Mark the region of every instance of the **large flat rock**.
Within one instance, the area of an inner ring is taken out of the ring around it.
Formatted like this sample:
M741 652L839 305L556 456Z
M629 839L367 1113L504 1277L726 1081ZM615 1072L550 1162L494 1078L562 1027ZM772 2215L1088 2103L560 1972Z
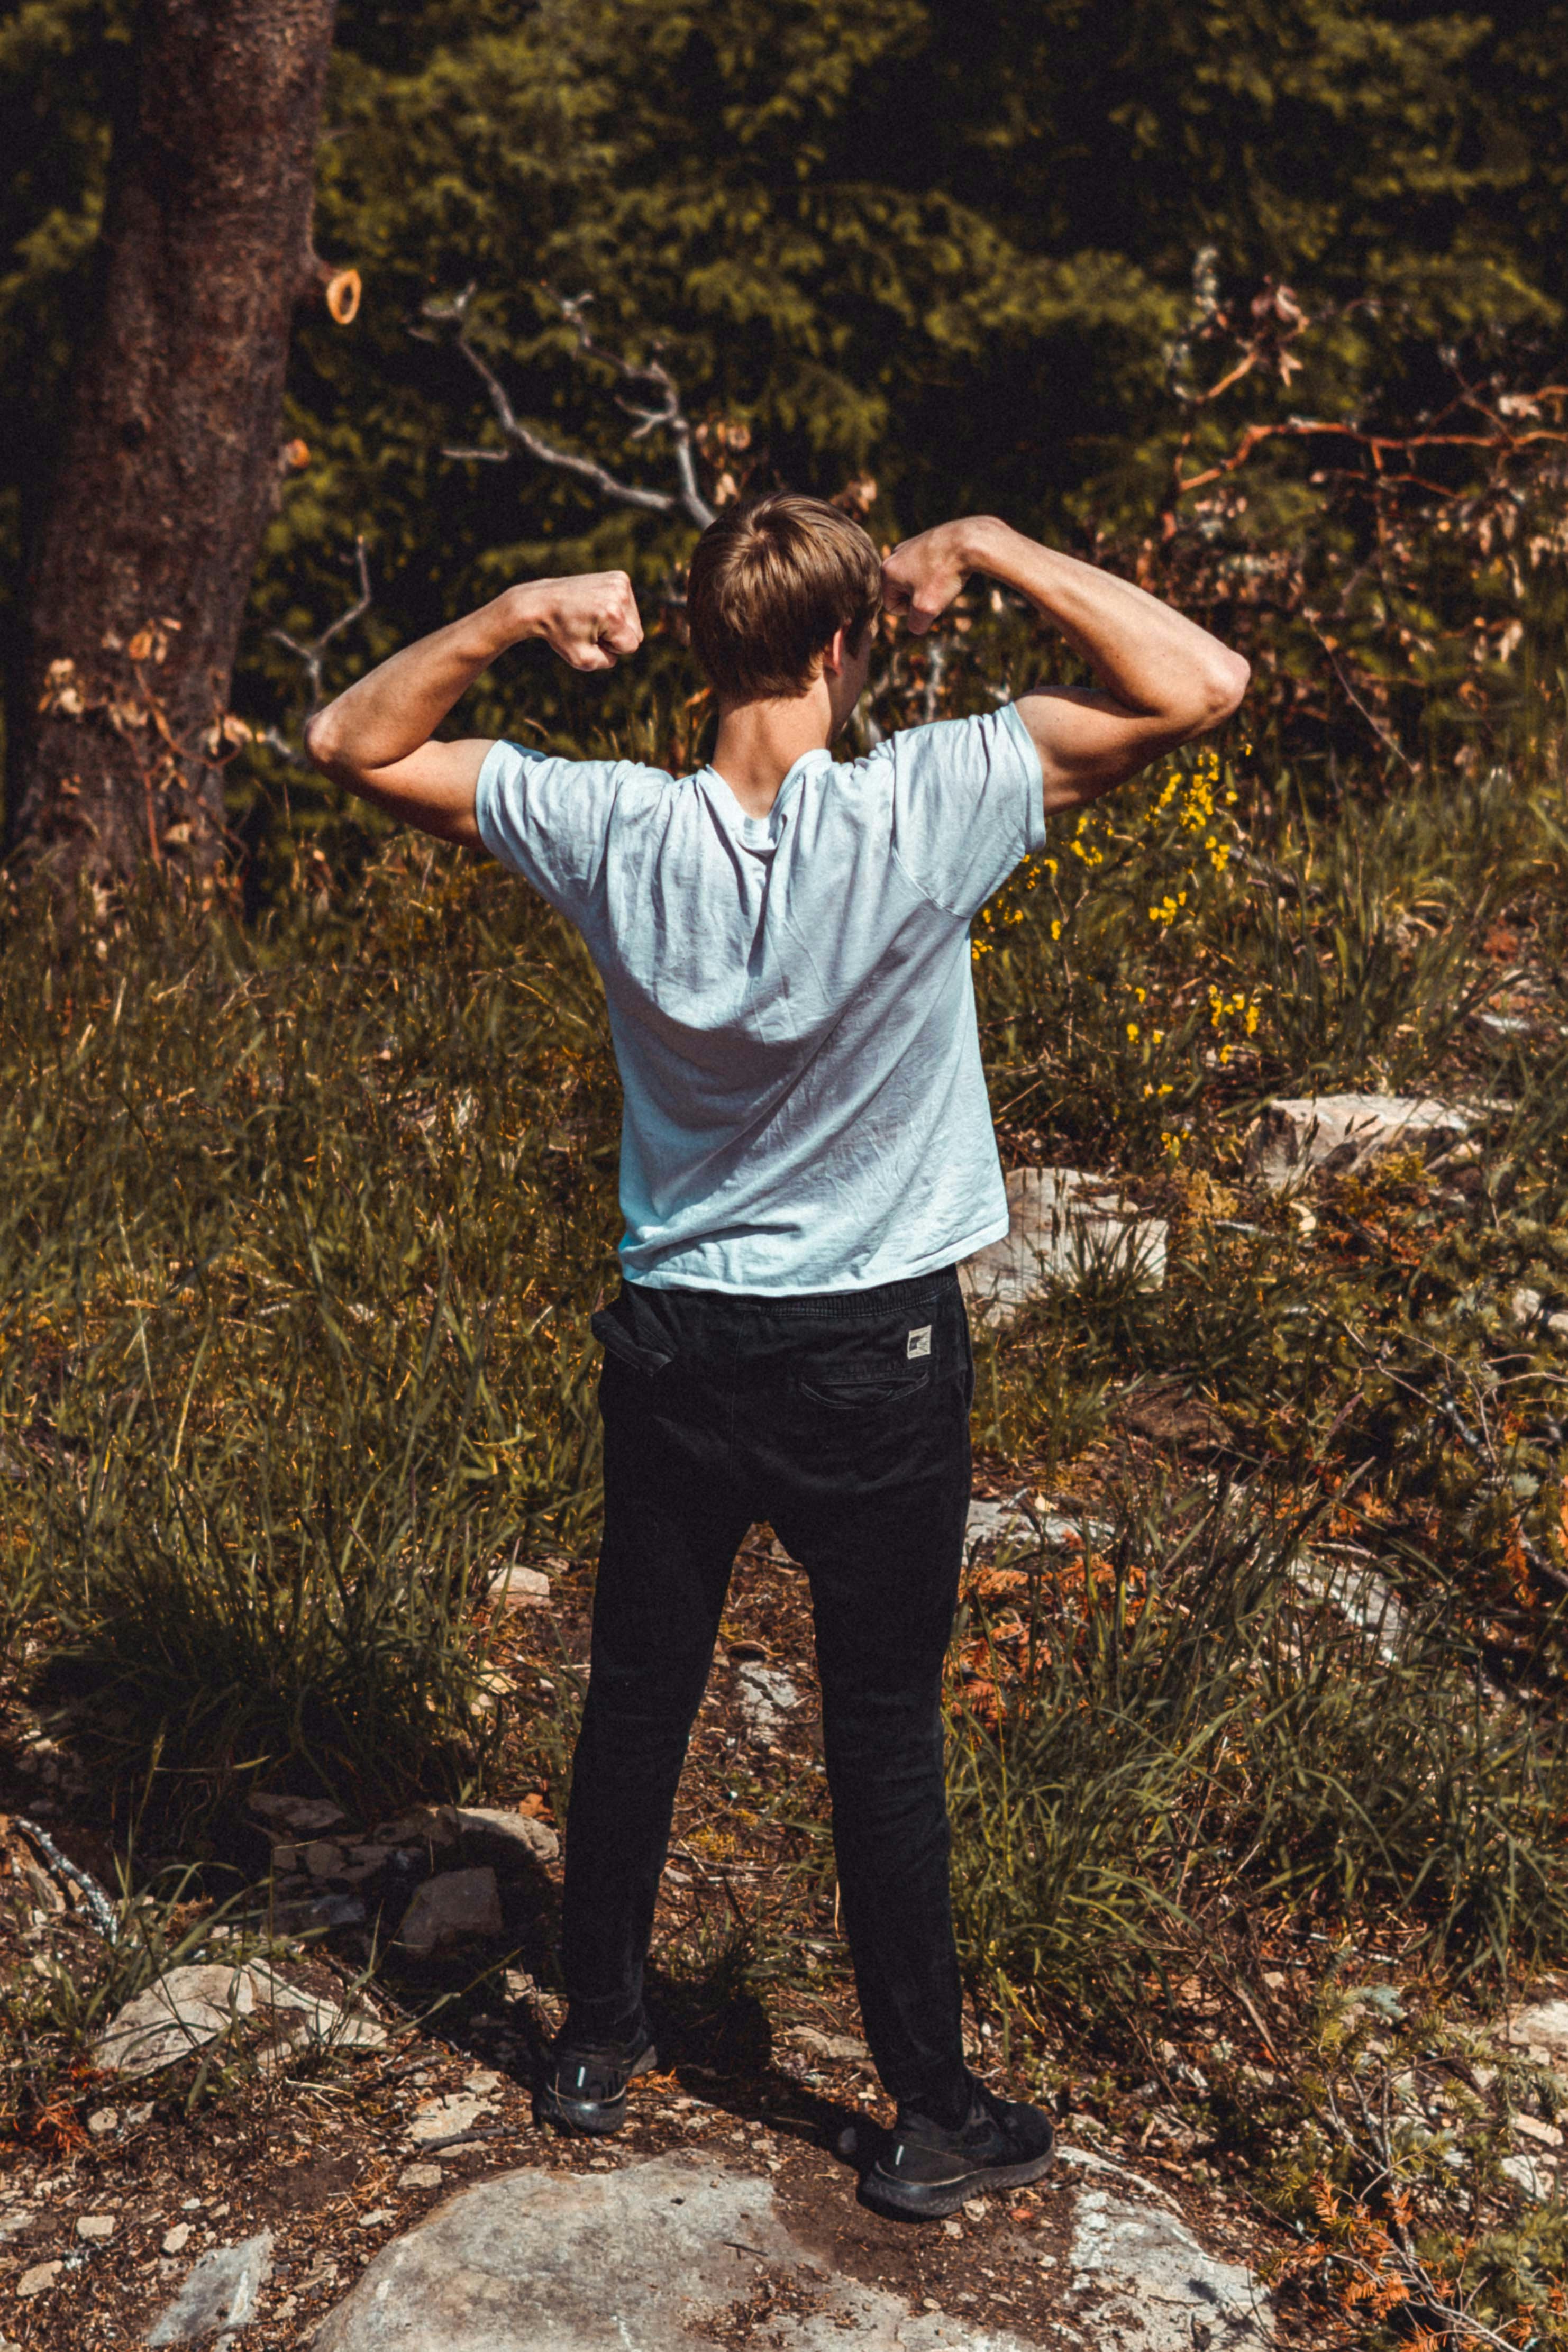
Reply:
M771 2182L696 2156L670 2155L591 2175L517 2170L461 2191L380 2253L316 2337L312 2352L689 2352L692 2345L751 2343L759 2284L771 2287L757 2339L773 2352L1044 2352L1037 2339L983 2329L938 2309L913 2310L902 2297L834 2272L787 2228ZM1064 2185L1074 2208L1074 2233L1060 2310L1047 2340L1106 2352L1259 2352L1268 2340L1262 2307L1246 2271L1206 2255L1180 2218L1161 2203L1135 2201L1142 2186L1089 2158L1095 2171Z
M1248 1172L1274 1191L1290 1191L1317 1174L1350 1174L1381 1153L1394 1150L1415 1150L1426 1158L1466 1137L1476 1123L1475 1113L1432 1099L1367 1093L1277 1099L1265 1106L1248 1144Z

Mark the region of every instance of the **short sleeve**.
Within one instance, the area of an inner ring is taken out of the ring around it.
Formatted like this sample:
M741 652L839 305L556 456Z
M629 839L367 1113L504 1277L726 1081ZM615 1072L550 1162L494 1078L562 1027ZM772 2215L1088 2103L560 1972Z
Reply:
M900 866L922 896L943 911L967 923L1024 858L1045 846L1044 785L1040 760L1026 723L1014 704L1006 704L992 713L908 730L893 739L895 768L894 851Z
M498 740L484 758L476 787L475 815L482 844L491 856L524 878L563 913L577 916L600 873L624 762L579 761L538 752L507 740Z

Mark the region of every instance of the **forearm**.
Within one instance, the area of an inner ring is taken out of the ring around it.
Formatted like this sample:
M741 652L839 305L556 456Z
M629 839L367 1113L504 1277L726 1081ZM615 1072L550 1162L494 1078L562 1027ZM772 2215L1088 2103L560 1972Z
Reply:
M425 746L458 699L499 655L539 629L531 617L526 591L510 589L489 604L399 652L356 682L313 717L307 730L307 747L316 764L384 805L395 804L396 798L374 788L374 772L390 768Z
M1130 714L1168 721L1186 734L1199 731L1234 711L1250 675L1245 659L1197 624L1123 578L1031 541L1005 523L982 517L970 525L964 568L985 572L1025 596L1092 667L1102 687Z

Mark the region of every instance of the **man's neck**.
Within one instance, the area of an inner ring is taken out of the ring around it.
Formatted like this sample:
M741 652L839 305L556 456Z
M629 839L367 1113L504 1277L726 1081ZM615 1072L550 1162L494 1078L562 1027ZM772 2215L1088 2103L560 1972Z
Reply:
M833 711L825 684L819 679L804 694L795 698L721 705L720 723L711 764L747 814L763 818L770 813L785 777L805 753L828 748L835 730Z

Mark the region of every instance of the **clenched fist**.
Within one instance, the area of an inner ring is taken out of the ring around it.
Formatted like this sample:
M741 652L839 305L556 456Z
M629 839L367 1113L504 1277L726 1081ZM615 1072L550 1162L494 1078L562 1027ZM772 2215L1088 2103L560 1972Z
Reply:
M542 636L564 661L580 671L600 671L614 667L620 656L637 652L645 635L631 583L625 572L614 571L531 583L514 591L521 635Z
M986 536L1005 528L986 518L968 518L939 525L900 544L882 565L883 608L889 613L903 616L913 635L923 635L960 593L969 573L984 567Z

